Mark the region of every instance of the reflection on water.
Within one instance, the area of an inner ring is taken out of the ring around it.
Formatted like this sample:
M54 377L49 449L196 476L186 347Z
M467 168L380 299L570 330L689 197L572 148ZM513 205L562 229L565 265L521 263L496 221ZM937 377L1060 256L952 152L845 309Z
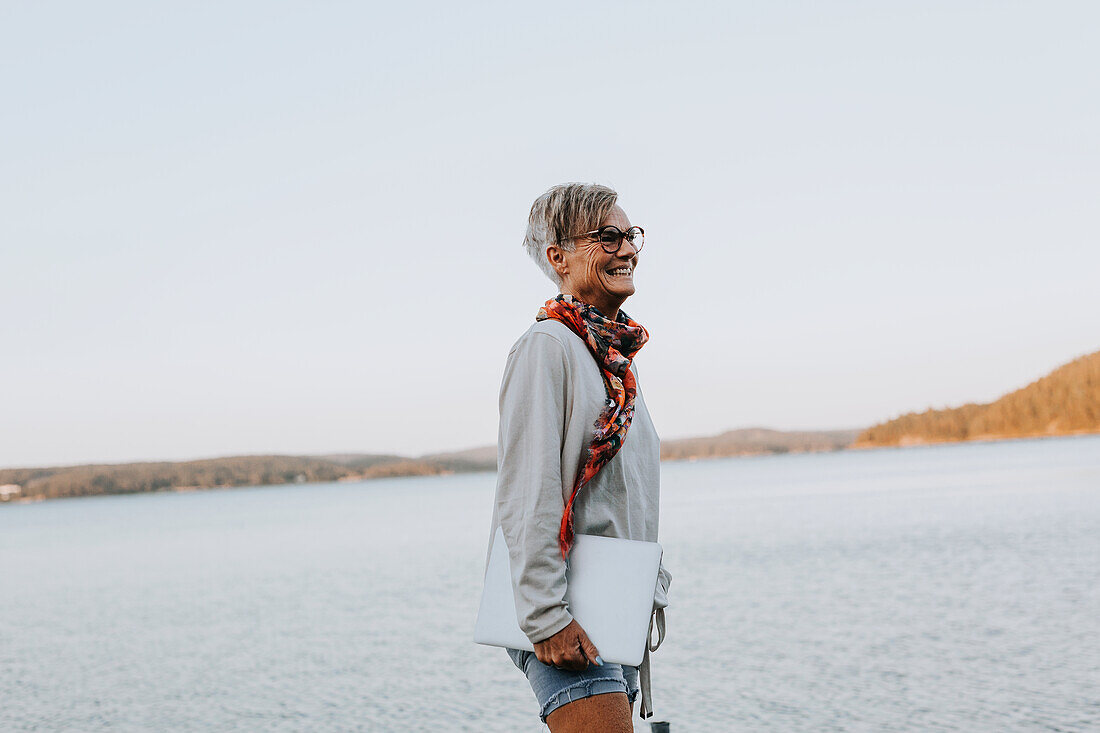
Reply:
M667 642L654 657L655 710L678 730L1084 730L1100 729L1100 437L665 464L661 534L673 580ZM79 499L0 508L0 730L543 730L528 684L502 651L470 643L488 535L493 476L482 474L341 484Z

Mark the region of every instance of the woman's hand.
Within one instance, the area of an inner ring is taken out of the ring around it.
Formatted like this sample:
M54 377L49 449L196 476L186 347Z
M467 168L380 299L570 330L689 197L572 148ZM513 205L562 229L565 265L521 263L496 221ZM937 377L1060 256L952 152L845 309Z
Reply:
M591 662L601 667L604 661L598 656L598 651L578 622L574 619L564 628L552 636L533 645L537 660L546 664L576 671L585 670Z

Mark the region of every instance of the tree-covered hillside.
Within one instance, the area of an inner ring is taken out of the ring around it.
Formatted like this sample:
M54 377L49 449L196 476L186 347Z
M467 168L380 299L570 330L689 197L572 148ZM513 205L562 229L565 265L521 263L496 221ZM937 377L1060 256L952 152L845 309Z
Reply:
M981 439L1024 437L1100 432L1100 352L1095 352L1063 365L1046 376L989 404L968 404L957 408L911 413L863 431L856 442L856 447L889 446Z

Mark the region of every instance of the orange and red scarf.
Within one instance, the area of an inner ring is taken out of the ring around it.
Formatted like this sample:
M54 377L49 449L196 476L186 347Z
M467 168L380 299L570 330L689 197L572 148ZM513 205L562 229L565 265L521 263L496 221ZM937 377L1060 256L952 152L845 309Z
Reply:
M580 489L598 473L619 451L625 439L633 417L636 392L636 382L630 367L633 358L649 338L647 330L620 310L616 320L609 319L595 308L568 295L559 294L544 305L537 314L536 321L551 319L560 321L585 341L600 369L607 395L605 405L596 421L591 443L587 448L561 521L559 544L563 558L567 556L574 540L573 505Z

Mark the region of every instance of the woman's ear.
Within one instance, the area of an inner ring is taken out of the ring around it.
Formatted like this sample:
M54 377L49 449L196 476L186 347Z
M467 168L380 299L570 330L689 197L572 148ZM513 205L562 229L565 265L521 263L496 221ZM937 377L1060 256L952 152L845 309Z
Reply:
M554 245L550 245L546 251L546 257L550 264L562 279L568 272L568 266L564 254L564 250Z

